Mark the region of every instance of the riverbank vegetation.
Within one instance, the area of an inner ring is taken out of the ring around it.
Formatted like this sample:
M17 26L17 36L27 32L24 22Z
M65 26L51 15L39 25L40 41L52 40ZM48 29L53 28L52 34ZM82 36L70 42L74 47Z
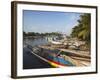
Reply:
M53 36L51 35L56 36L61 36L62 34L58 32L51 32L49 33L50 32L46 33L32 32L26 32L28 33L24 32L23 31L23 35L26 36L43 36L41 37L46 36Z
M90 38L90 33L91 29L90 31L91 27L91 20L90 22L91 18L91 15L89 14L83 14L82 16L81 14L79 21L78 19L78 23L72 30L71 36L74 37L79 38L77 39L82 40L86 42L86 43L85 47L86 45L89 49L90 45L90 41L91 43Z

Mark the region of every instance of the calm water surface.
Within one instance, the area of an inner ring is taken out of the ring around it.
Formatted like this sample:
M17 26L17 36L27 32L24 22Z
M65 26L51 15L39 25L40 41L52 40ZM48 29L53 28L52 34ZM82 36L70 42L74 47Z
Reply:
M32 46L43 45L48 44L48 41L44 38L39 38L37 39L24 39L24 45L26 43Z
M26 42L28 45L34 46L48 44L48 42L43 38L39 38L41 39L24 39L24 43L23 54L23 69L34 69L38 68L36 69L41 68L53 68L53 66L52 66L46 62L45 62L42 60L33 55L30 51L31 50L26 47L25 46Z

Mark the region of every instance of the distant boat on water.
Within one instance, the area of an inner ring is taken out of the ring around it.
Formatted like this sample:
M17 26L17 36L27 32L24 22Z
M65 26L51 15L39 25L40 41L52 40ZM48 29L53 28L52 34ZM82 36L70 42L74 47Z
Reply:
M60 44L58 45L62 44L63 44L63 43L55 38L51 37L47 37L47 41L53 44Z

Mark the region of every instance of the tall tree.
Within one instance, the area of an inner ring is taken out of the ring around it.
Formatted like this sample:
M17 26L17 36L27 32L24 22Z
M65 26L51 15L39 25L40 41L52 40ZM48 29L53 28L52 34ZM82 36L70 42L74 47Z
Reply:
M78 21L78 25L73 28L72 32L71 36L72 34L72 37L76 37L83 40L90 42L90 32L91 20L90 22L91 18L90 14L84 14L82 15L81 15L79 20Z

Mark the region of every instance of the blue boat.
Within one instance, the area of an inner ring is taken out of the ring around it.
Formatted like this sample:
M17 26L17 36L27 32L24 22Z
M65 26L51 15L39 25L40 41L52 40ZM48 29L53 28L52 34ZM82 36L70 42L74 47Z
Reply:
M56 67L63 66L61 67L71 66L75 66L75 65L71 63L71 62L67 60L62 56L61 55L63 52L59 50L55 49L57 50L52 50L41 48L37 46L33 47L29 46L27 47L31 49L29 50L31 50L40 58L46 61L51 64L54 64L52 65Z

